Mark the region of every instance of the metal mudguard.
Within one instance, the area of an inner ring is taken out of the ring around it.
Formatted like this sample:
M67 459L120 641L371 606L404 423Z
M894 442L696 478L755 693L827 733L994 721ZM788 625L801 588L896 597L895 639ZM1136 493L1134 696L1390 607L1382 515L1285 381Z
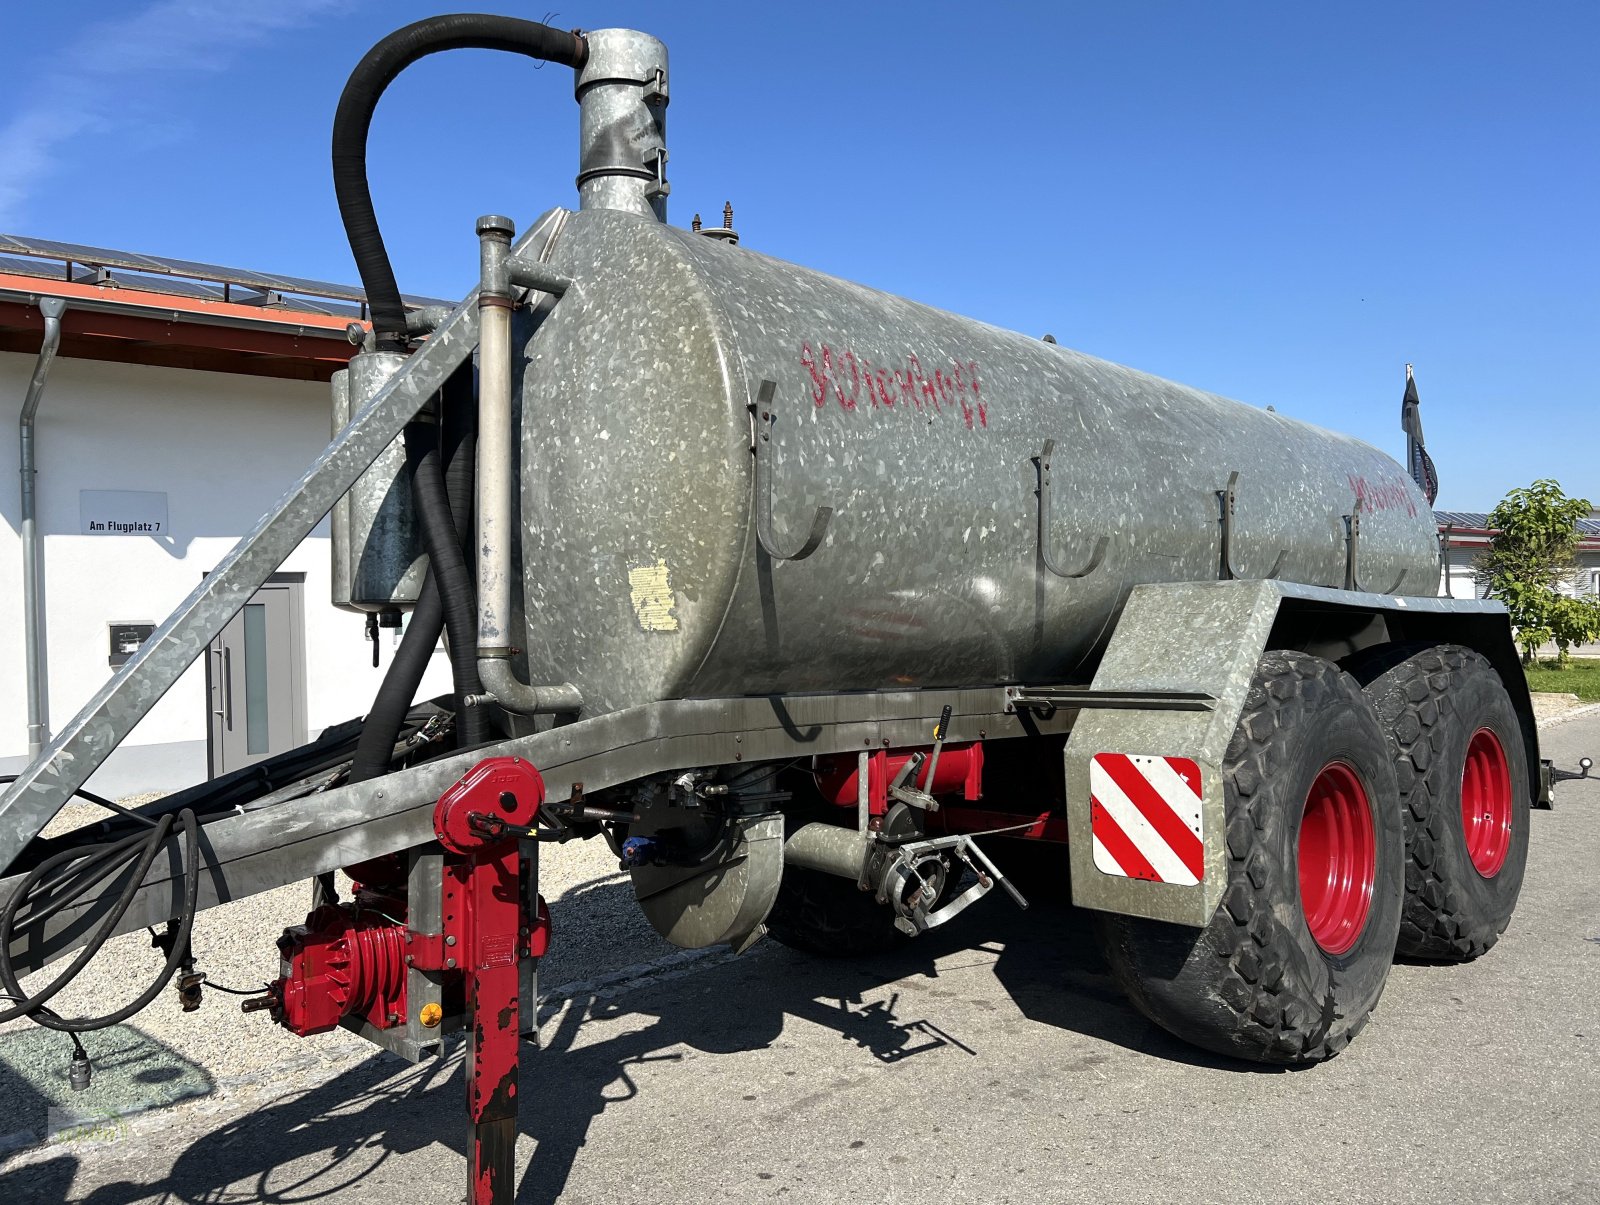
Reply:
M1271 580L1137 585L1131 592L1092 684L1095 693L1148 692L1210 696L1208 710L1161 707L1083 711L1073 729L1064 754L1073 902L1079 906L1199 927L1208 923L1227 887L1223 763L1262 652L1274 647L1297 648L1336 660L1374 644L1427 638L1465 644L1486 656L1500 673L1522 722L1530 768L1540 764L1526 681L1519 670L1504 607L1494 602L1378 595ZM1191 759L1200 778L1198 817L1204 864L1198 882L1162 881L1107 871L1111 859L1094 842L1095 781L1105 790L1106 775L1093 764L1098 754L1125 754L1141 760ZM1538 798L1538 782L1533 782L1530 798Z

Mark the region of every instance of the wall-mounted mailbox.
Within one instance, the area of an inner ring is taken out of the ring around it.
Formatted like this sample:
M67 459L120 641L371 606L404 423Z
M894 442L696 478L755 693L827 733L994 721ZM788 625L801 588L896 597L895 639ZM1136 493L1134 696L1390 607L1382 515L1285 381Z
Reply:
M150 622L111 622L109 626L110 651L109 664L113 667L121 666L136 652L141 644L153 633L155 624Z

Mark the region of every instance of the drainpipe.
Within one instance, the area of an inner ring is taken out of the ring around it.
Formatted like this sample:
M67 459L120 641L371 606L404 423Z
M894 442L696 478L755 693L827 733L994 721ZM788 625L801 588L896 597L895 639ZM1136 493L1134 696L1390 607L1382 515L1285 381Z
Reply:
M44 325L44 335L19 419L21 502L21 523L26 661L28 754L31 760L37 757L49 739L48 701L44 618L41 607L40 553L36 521L36 474L34 444L34 419L61 339L61 318L68 305L63 298L43 297L38 302Z

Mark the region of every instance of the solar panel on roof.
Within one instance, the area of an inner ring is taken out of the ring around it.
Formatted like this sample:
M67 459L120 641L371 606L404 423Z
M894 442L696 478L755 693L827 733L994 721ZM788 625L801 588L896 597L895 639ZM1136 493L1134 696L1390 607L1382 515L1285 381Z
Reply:
M40 275L40 266L37 261L20 259L0 255L0 272L33 276Z
M151 292L210 300L222 300L222 291L218 288L193 281L120 272L113 272L111 281L117 286Z
M1488 512L1475 512L1435 511L1434 518L1438 525L1486 530L1490 526ZM1576 528L1580 534L1588 536L1600 536L1600 519L1584 518L1576 521Z
M164 271L157 260L139 254L47 240L22 238L17 236L0 236L0 249L20 250L28 253L111 267L123 267L146 271Z
M361 289L318 280L247 271L186 260L152 256L55 241L0 234L0 253L9 252L60 260L96 267L119 268L145 273L197 278L204 281L265 291L301 294L363 304L366 296ZM403 295L403 303L411 308L448 303L435 299ZM43 275L36 271L23 274ZM324 312L341 312L335 308Z

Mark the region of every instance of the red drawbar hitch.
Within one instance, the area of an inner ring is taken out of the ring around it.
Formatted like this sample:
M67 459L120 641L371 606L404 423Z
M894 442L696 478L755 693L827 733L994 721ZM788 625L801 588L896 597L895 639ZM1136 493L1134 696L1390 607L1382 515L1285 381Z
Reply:
M520 1036L520 960L545 954L550 936L549 914L541 899L530 917L522 901L538 898L532 888L524 895L518 838L532 828L544 799L544 783L535 766L517 757L494 757L478 763L440 798L434 813L435 835L445 850L439 932L416 932L405 923L410 913L403 879L396 878L399 859L379 859L356 868L361 884L354 903L322 906L280 939L285 973L253 1007L270 1007L275 1019L301 1036L325 1032L352 1016L381 1029L404 1025L408 1016L407 967L460 978L464 991L468 1037L465 1063L469 1124L469 1201L474 1205L509 1205L515 1194L516 1101Z

